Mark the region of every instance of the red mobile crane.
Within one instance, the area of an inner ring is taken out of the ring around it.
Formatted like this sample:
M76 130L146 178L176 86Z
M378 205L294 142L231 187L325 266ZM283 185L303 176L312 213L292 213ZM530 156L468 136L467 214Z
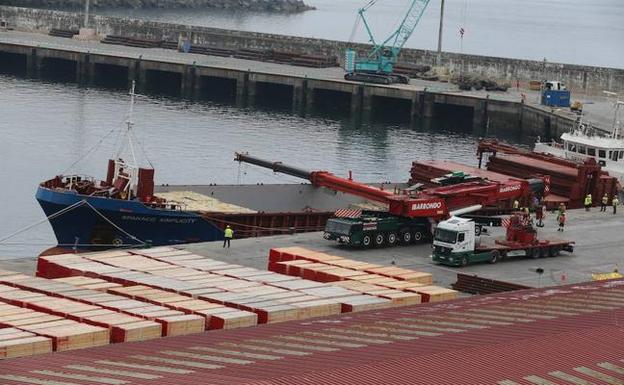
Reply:
M439 187L425 189L411 188L398 193L381 189L354 181L350 178L341 178L327 171L309 171L275 162L265 160L237 152L235 160L270 169L274 171L309 180L313 185L358 196L376 202L387 204L389 208L387 212L375 211L360 211L356 216L331 218L327 223L324 238L338 241L345 244L365 247L404 244L429 238L432 233L431 223L456 215L479 210L484 207L493 205L498 206L508 204L517 199L535 194L542 195L548 191L547 178L539 178L526 180L513 178L503 182L495 182L481 179ZM493 219L487 219L484 223L492 223Z

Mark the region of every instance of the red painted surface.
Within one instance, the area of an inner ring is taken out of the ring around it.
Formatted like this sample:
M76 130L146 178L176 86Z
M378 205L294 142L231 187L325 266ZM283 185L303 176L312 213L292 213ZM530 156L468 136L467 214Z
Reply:
M507 378L521 384L529 384L521 378L532 374L547 378L547 372L560 370L599 384L603 383L573 371L574 367L585 366L623 381L624 375L607 371L597 366L601 361L621 365L624 354L621 343L624 338L624 279L547 289L530 290L456 300L451 302L414 306L397 309L344 315L325 319L300 321L228 331L216 331L195 335L104 347L0 362L0 374L26 376L42 379L53 379L29 372L33 370L69 371L64 365L87 365L102 368L96 361L104 359L141 364L161 365L153 362L140 362L132 356L143 355L207 363L199 359L168 356L163 351L182 351L203 354L224 355L190 350L189 347L207 347L241 351L245 348L227 348L218 345L223 342L252 344L251 339L273 340L276 336L299 335L303 332L326 332L331 328L355 330L357 326L370 326L382 322L395 322L403 317L419 318L434 314L451 320L453 313L504 306L522 306L541 303L586 301L587 305L570 305L570 311L610 303L613 308L578 314L531 322L514 322L510 325L468 330L462 333L447 333L437 336L424 336L408 341L398 340L356 348L344 348L331 352L314 352L306 356L290 356L276 360L260 360L246 365L224 364L222 369L206 369L192 368L195 372L191 375L159 373L163 378L156 380L131 379L134 385L257 384L380 384L473 385L494 384ZM155 374L145 370L105 366L106 369L129 370ZM84 385L91 383L81 380L57 380ZM2 384L15 385L24 383L1 380ZM161 364L168 367L188 368L171 364ZM97 375L129 380L108 374ZM552 383L564 383L550 377Z

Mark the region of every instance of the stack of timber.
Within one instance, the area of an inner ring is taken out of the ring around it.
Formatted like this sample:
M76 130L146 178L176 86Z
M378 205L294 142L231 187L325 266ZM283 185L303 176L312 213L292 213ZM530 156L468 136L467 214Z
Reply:
M0 291L0 327L16 329L30 333L35 336L44 337L50 340L54 351L64 351L105 345L109 343L110 337L109 329L91 325L44 312L25 307L16 303L37 305L49 300L46 296L35 293L22 291L2 285ZM33 346L33 354L41 352L43 348L39 346ZM43 344L43 339L37 339L36 344Z
M146 39L113 35L107 35L103 40L102 38L101 43L107 44L128 46L132 47L147 48L158 48L162 46L162 40Z
M52 28L48 33L48 35L57 37L70 38L74 38L72 37L76 35L80 32L78 30L74 30L56 29Z
M546 197L545 201L548 207L554 208L558 203L565 203L568 208L582 208L584 195L590 192L596 201L605 194L611 196L616 195L620 187L617 178L609 176L593 158L589 158L582 163L559 158L546 154L540 154L499 143L495 140L482 140L478 147L478 154L481 160L484 154L489 154L489 160L487 164L487 170L515 177L526 179L541 175L548 175L551 179L551 196Z
M111 342L123 342L152 339L164 336L170 336L202 332L204 328L204 318L196 315L189 315L180 311L173 311L166 307L153 305L140 301L129 300L122 296L103 293L101 291L111 289L106 284L98 283L94 285L80 286L61 281L54 281L46 279L17 274L12 276L0 277L0 282L21 289L48 295L61 307L63 303L68 306L79 303L90 308L82 307L78 314L66 313L58 313L67 318L78 320L111 329ZM53 314L59 311L55 308L50 308L45 311Z
M109 292L161 305L166 307L209 317L208 322L209 328L247 326L252 323L269 323L304 319L341 313L384 308L403 305L406 301L394 300L379 296L363 294L358 291L276 273L230 264L169 247L70 255L40 256L37 275L45 278L90 277L124 286L108 288ZM208 303L226 306L230 311L208 305ZM249 313L257 317L257 321L249 319ZM87 284L92 285L101 284L98 280ZM169 298L157 299L167 293Z
M0 327L0 359L13 358L48 353L52 352L52 339L47 337L39 336L34 333L24 331L17 328L7 327ZM2 305L0 305L0 309L2 309Z
M302 277L313 281L328 282L333 286L346 288L350 290L369 295L388 299L397 304L412 304L420 302L436 302L449 300L457 298L457 291L432 285L432 274L397 267L383 266L352 260L299 247L270 249L268 269L277 272L288 275Z
M333 56L305 54L296 52L287 51L252 49L233 49L211 46L204 44L191 44L188 52L192 53L212 56L231 57L248 60L271 62L275 63L316 68L322 68L335 67L339 65L337 57ZM102 41L102 43L147 48L160 48L178 50L178 42L174 41L169 41L153 40L131 37L112 35L107 35ZM413 72L415 68L409 67L404 67L404 73Z
M99 290L105 290L109 293L118 295L140 301L145 307L145 303L153 304L155 308L168 309L176 314L172 317L179 317L183 314L192 314L205 318L206 329L230 329L257 325L257 316L253 313L230 308L226 306L217 304L162 290L140 285L124 287L118 284L109 283L110 287ZM100 279L84 277L55 278L55 281L68 282L84 288L99 284ZM181 329L180 326L173 325L169 330ZM188 324L182 328L188 331Z

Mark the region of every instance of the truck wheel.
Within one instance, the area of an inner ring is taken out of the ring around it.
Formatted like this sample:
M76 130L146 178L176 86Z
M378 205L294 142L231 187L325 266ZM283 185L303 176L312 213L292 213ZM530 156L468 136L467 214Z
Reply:
M467 257L463 256L465 257L462 257L461 262L461 266L464 267L468 265L468 261Z
M367 234L363 236L362 241L362 245L367 248L371 247L372 245L372 239L371 235Z
M378 233L375 235L374 242L376 247L381 247L383 246L385 242L385 238L383 234L382 233Z
M412 237L412 233L408 230L405 230L401 231L400 235L402 243L406 245L411 243L413 238Z
M500 255L499 251L495 250L491 252L493 253L492 254L489 263L493 264L497 263L500 257Z
M420 243L423 239L423 233L420 231L414 231L413 236L414 242L416 243Z
M397 235L395 232L391 232L387 234L387 242L389 246L395 246L397 242Z
M529 254L531 258L536 259L540 258L540 249L538 248L532 248L534 249L530 249L528 254Z

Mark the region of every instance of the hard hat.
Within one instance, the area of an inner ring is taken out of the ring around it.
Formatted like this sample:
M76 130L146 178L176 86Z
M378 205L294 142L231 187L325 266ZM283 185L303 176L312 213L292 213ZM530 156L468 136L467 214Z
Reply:
M230 225L227 225L226 228L230 228Z

